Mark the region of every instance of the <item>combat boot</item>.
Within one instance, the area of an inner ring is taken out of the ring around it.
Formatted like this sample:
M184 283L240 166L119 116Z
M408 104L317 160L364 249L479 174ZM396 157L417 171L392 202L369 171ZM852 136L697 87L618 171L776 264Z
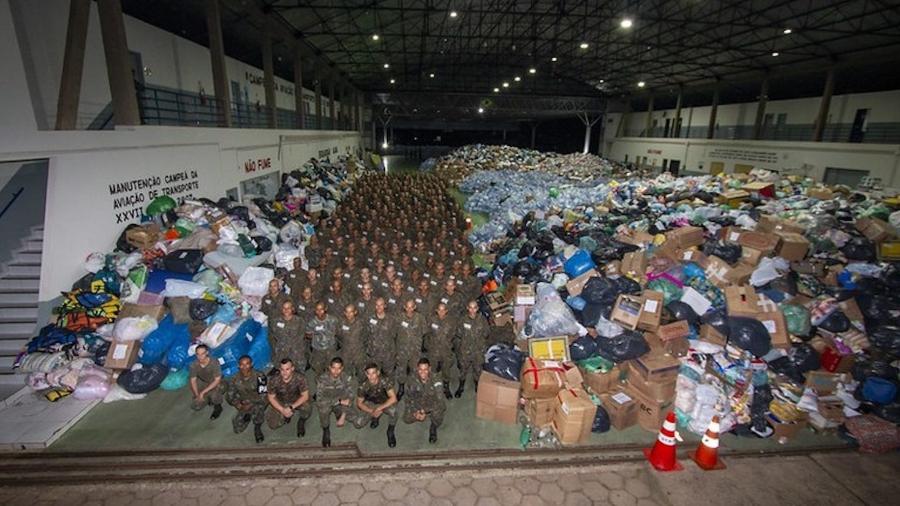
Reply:
M215 404L213 408L213 411L210 417L211 420L214 420L218 418L222 413L223 409L221 404Z
M405 393L405 384L403 383L399 383L399 386L397 394L397 400L400 401L404 395Z
M387 434L388 446L393 449L396 445L395 430L395 426L393 425L389 425L387 430Z
M306 432L305 425L305 419L301 418L299 418L297 424L297 437L304 437Z
M464 391L465 387L465 379L461 379L459 385L459 386L454 395L455 395L456 398L460 398L462 395Z
M325 449L331 446L330 431L330 427L325 427L324 429L323 427L322 445Z
M475 391L477 392L478 388L478 381L479 380L475 379L473 381Z
M453 397L453 394L452 394L448 383L444 383L443 386L443 392L445 396L445 398L449 400Z
M433 444L437 442L437 426L432 423L430 427L429 434L429 443Z
M379 425L379 418L377 417L373 417L370 423L370 428L372 429L376 429Z
M260 443L264 441L264 436L261 429L261 424L254 424L254 428L255 442Z

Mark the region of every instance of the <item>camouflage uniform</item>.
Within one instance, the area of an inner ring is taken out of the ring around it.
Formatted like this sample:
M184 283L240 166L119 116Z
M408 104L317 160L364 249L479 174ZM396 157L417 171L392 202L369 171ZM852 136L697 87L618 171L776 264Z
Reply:
M339 326L337 319L330 314L326 314L325 320L319 320L317 316L310 319L306 326L306 333L311 335L311 341L312 353L310 362L313 370L318 374L326 370L331 359L337 355L337 330Z
M366 335L365 342L368 359L378 364L384 374L392 379L396 363L396 342L395 338L396 328L395 318L386 312L384 318L379 318L373 313L365 320L366 328Z
M264 391L260 393L260 387L266 385L266 376L260 372L252 370L248 377L243 377L241 372L229 379L225 398L228 403L236 408L237 412L232 419L233 428L235 433L241 433L246 429L251 420L255 426L264 422L267 403ZM242 411L242 405L249 402L249 407Z
M266 315L269 320L271 320L281 315L281 308L283 303L291 301L289 296L280 292L275 296L273 296L267 292L265 296L262 298L259 311Z
M201 366L198 361L194 361L189 368L189 378L196 378L198 391L202 391L206 388L214 381L216 377L222 377L222 374L219 362L215 358L211 358L206 367ZM202 403L198 403L192 396L192 401L191 406L193 410L198 411L204 408L207 404L216 405L220 405L223 401L223 386L221 382L218 386L205 395Z
M393 388L389 382L382 377L377 384L373 385L366 378L359 386L357 390L357 398L361 398L366 406L370 408L374 408L386 402L389 398L388 391ZM356 428L361 428L365 425L371 422L371 415L361 410L355 410L352 422ZM398 404L395 404L384 410L383 415L387 416L389 421L389 425L396 425L397 419Z
M316 384L316 406L318 411L320 423L322 428L329 428L330 420L330 416L333 412L339 419L342 414L349 414L352 410L353 400L353 390L349 373L344 372L337 378L332 377L328 370L318 376ZM350 400L351 404L345 407L339 403L344 399Z
M466 315L460 319L457 329L457 357L460 374L460 381L465 381L468 375L472 374L473 380L477 382L484 358L484 354L489 328L487 323L481 315L477 314L474 319Z
M269 338L273 356L272 363L278 364L282 358L290 358L298 371L304 371L307 363L307 345L304 335L304 322L299 316L295 315L291 320L287 320L283 316L279 316L269 321Z
M422 292L416 291L411 297L416 303L418 312L429 319L434 315L438 302L438 298L435 294L435 292L429 290L427 295L420 293Z
M287 406L294 402L301 396L303 392L308 391L306 380L301 373L295 372L289 382L285 383L279 374L271 378L268 382L267 390L269 394L274 394L276 400L284 406ZM266 411L265 418L268 426L272 429L276 429L290 422L291 418L286 418L269 403ZM293 411L302 420L308 419L311 413L311 403L308 401Z
M397 378L401 383L405 382L407 374L415 370L417 362L421 357L424 338L428 328L424 317L419 312L414 312L412 317L408 317L405 312L397 316L398 322L396 339L397 355Z
M348 302L349 298L346 291L342 290L340 294L336 294L330 289L323 295L323 302L325 302L328 313L333 314L340 314Z
M392 291L388 291L384 296L387 312L396 315L400 314L403 310L403 301L407 298L408 294L402 290L400 294L396 294Z
M405 401L405 407L403 419L405 423L409 424L417 421L414 417L415 412L422 409L431 420L432 425L439 427L442 423L446 408L446 403L443 392L443 383L435 378L431 377L424 383L418 375L415 375L413 380L407 389Z
M453 295L449 295L445 290L442 290L438 298L439 302L446 305L449 313L452 316L458 316L464 311L465 305L465 301L463 295L458 291L454 291Z
M425 340L425 346L427 351L427 355L437 376L445 383L451 379L451 371L456 362L454 358L454 344L456 329L456 319L448 315L442 320L435 316L431 318L427 334Z
M286 290L289 295L294 298L299 298L306 280L306 272L301 269L292 269L287 274L284 280L285 285L290 291Z
M364 340L365 322L361 316L357 316L352 323L345 319L341 320L338 330L338 340L340 347L340 351L339 355L343 360L347 371L361 381L365 379L363 367L365 366L366 356Z

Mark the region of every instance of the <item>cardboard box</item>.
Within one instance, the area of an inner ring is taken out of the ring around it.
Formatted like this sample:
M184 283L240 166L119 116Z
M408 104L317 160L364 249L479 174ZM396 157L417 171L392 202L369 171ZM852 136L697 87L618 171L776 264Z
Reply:
M643 300L639 297L624 294L617 297L610 315L610 321L632 330L636 329L640 319L643 304Z
M726 337L715 329L714 327L708 324L704 324L700 326L699 336L699 340L712 344L724 347L727 341Z
M893 240L895 241L886 241L882 243L878 249L878 258L882 261L896 261L900 260L900 241Z
M757 232L770 233L786 232L797 233L803 235L806 231L804 227L792 221L782 219L772 215L761 215L756 230Z
M567 336L551 336L553 337L535 338L529 339L529 344L528 348L530 357L543 360L570 361L569 348L569 341Z
M727 226L722 228L719 234L719 238L725 241L734 243L738 243L741 235L741 234L746 231L738 227L732 226Z
M104 366L109 369L120 370L130 369L134 364L138 358L141 347L141 341L133 341L123 342L113 341L110 345Z
M834 193L829 188L823 187L815 187L807 189L807 196L821 200L830 200L834 197Z
M655 331L659 328L661 321L662 313L664 306L664 293L651 290L644 290L642 294L642 309L640 314L637 328L642 330Z
M786 350L791 348L791 342L787 330L786 322L783 313L779 310L768 312L763 312L752 316L765 326L771 337L771 344L773 348L781 348Z
M619 241L624 243L638 246L642 246L650 244L653 242L654 236L648 233L641 231L630 231L627 233L622 233L616 234L614 238Z
M511 425L517 424L517 412L519 400L520 384L483 371L480 376L476 396L476 417Z
M656 334L661 342L664 343L668 341L680 338L685 338L690 335L690 327L687 321L683 320L679 320L665 325L660 326Z
M751 266L757 266L763 256L763 252L759 250L749 247L742 247L742 253L740 262L744 263Z
M559 392L557 396L558 401L553 418L553 425L554 431L563 445L574 444L585 441L590 435L597 408L583 389L576 389L568 388Z
M513 321L513 313L511 308L507 308L500 310L491 312L489 320L493 326L501 327L503 326L510 325Z
M163 319L167 312L166 308L162 305L149 305L128 303L124 303L119 311L118 318L138 317L147 316L151 317L158 321Z
M554 415L556 408L558 402L556 398L549 398L545 399L531 399L526 401L524 408L525 413L531 424L537 427L542 428L548 427L552 425Z
M663 347L671 356L680 358L687 356L690 349L690 341L685 337L680 337L663 342Z
M674 396L663 400L659 400L647 395L636 388L633 384L629 384L626 393L633 398L637 406L637 424L645 430L652 432L658 432L669 410L671 410L674 403Z
M882 220L875 218L861 218L856 221L856 228L868 239L876 243L885 241L896 236L896 231L890 224Z
M737 207L741 204L749 199L750 195L748 192L741 190L729 190L722 193L718 198L719 203L733 207Z
M674 400L676 392L676 377L656 380L647 380L642 378L634 361L629 361L629 367L631 371L628 377L628 386L632 389L640 393L645 397L661 403L670 402Z
M753 265L747 264L742 261L732 268L726 276L730 283L736 285L740 285L748 283L752 274L756 268L755 264Z
M560 361L541 360L530 357L525 360L522 368L520 378L522 394L526 399L539 398L553 398L565 385L565 370Z
M738 242L743 247L749 247L760 251L765 255L774 252L778 245L780 239L777 235L755 231L745 231L740 234Z
M486 295L485 297L491 312L496 312L507 309L511 306L510 302L499 292L493 292Z
M513 316L513 320L517 323L523 323L527 321L534 306L530 305L522 306L518 305L514 307Z
M595 269L591 269L574 278L569 280L566 284L566 288L570 295L576 296L580 295L583 290L584 286L590 278L599 276L599 273Z
M832 394L836 389L838 384L849 381L847 374L841 373L834 373L823 371L808 371L806 375L805 387L814 389L819 396L826 396Z
M673 245L682 249L686 249L695 246L701 246L704 242L704 238L703 229L699 227L689 226L685 226L666 232L666 242L672 241Z
M620 431L637 424L637 412L638 408L637 401L622 388L620 387L609 392L599 395L603 406L609 415L612 427Z
M647 259L646 252L642 251L628 252L623 257L620 270L622 274L638 279L643 278L646 272L647 264Z
M622 275L622 264L620 260L615 260L605 264L603 268L604 274L609 277ZM637 280L640 282L643 280Z
M535 291L533 285L521 284L516 287L515 304L522 306L535 305Z
M730 286L725 288L724 293L728 313L732 315L757 315L761 310L759 303L759 297L754 288L750 285L742 285L740 286Z
M618 366L616 366L606 373L596 372L591 372L581 369L581 373L583 378L583 383L589 390L598 395L611 391L621 386L620 382L622 374Z
M821 368L832 373L845 373L850 372L855 363L856 358L854 354L849 354L845 355L840 353L832 344L827 344L820 354L820 358ZM826 338L826 342L830 341Z
M742 189L747 192L753 197L760 198L775 198L775 188L773 183L764 182L756 181L758 182L747 183L742 186Z
M787 232L777 233L781 239L780 245L776 250L777 255L789 261L799 261L804 259L810 247L810 242L803 236L799 234Z
M688 249L686 250L680 250L679 260L677 261L684 262L693 262L699 265L704 268L708 265L708 257L701 251L693 249Z
M772 415L770 413L768 421L774 431L773 438L777 441L783 439L788 440L795 436L801 430L807 427L807 421L806 417L798 421L791 423L786 423L782 422Z
M729 275L732 269L725 261L715 256L708 257L705 273L708 280L714 285L720 288L724 288L730 284Z
M669 380L673 381L677 378L680 365L680 361L676 358L659 349L659 350L649 352L642 356L632 360L628 361L629 369L629 383L636 377L646 381L664 382Z
M159 240L161 233L159 224L152 223L134 227L126 231L125 239L128 244L136 248L144 250L152 249Z

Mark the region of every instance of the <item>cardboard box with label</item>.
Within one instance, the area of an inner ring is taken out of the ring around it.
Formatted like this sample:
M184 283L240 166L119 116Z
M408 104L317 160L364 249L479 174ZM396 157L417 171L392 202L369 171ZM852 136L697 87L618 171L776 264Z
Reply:
M542 360L529 357L525 361L522 367L520 377L522 396L527 399L538 398L553 398L566 384L565 370L560 361Z
M535 305L535 291L533 285L521 284L516 287L515 302L516 305L524 306Z
M721 229L718 235L718 238L727 242L735 243L739 243L740 235L746 231L739 227L733 226L726 226Z
M763 252L759 250L749 247L742 247L742 250L740 262L754 267L758 265L760 261L763 256Z
M708 280L714 285L720 288L723 288L731 284L729 276L732 269L730 265L719 257L714 256L710 256L707 261L705 269L705 273Z
M762 323L771 336L771 346L774 348L779 348L787 350L791 348L791 342L787 330L786 322L783 313L779 310L759 313L752 316Z
M640 367L631 360L628 365L629 371L627 384L628 388L639 392L647 398L660 402L665 402L674 400L676 392L676 377L648 380L643 378L640 373Z
M110 345L104 366L109 369L118 370L130 369L134 364L138 358L141 346L141 341L131 341L125 342L113 341Z
M782 240L776 251L777 255L789 261L800 261L804 259L810 247L810 242L803 236L799 234L787 232L777 233Z
M520 384L483 371L480 376L476 396L476 417L483 419L495 421L514 426L517 422L517 412L519 400Z
M587 440L590 435L597 408L583 389L566 388L558 393L557 398L558 402L554 413L553 422L554 431L563 445L574 444Z
M576 296L580 295L583 290L584 286L590 278L599 276L599 273L595 269L591 269L574 278L569 280L566 284L566 288L570 295Z
M663 343L680 338L685 338L690 335L690 326L686 320L680 320L664 325L660 326L656 334L659 340Z
M689 249L685 250L679 250L680 252L679 258L677 260L680 262L693 262L697 264L701 267L705 268L707 265L709 257L701 251L694 249Z
M636 329L640 320L643 305L643 301L640 297L622 294L617 297L610 315L610 321L632 330Z
M638 358L628 361L629 367L629 383L636 376L645 381L673 381L677 378L680 365L680 361L676 358L670 355L660 348L649 352Z
M699 340L708 343L724 347L727 341L726 337L715 329L714 327L708 324L704 324L700 326L699 336Z
M661 321L662 313L664 306L664 293L651 290L644 290L642 294L642 307L637 328L643 330L650 331L654 331L659 328Z
M531 424L540 428L544 428L552 425L553 418L558 401L556 398L546 398L542 399L530 399L525 402L524 409L526 415Z
M608 392L621 386L621 371L619 366L615 366L607 372L591 372L581 368L581 372L583 379L583 383L589 390L598 395Z
M666 242L672 242L675 247L682 249L686 249L695 246L701 246L704 242L704 238L703 229L699 227L689 226L685 226L666 232Z
M529 356L536 359L560 361L570 361L569 348L569 340L567 336L551 336L553 337L535 338L530 338L528 346Z
M602 405L609 415L612 428L619 430L623 430L629 428L637 423L637 401L620 387L607 393L600 394Z
M674 403L674 395L667 399L659 400L647 395L630 383L625 392L633 398L637 406L637 424L645 430L652 432L658 432L669 410L671 410Z

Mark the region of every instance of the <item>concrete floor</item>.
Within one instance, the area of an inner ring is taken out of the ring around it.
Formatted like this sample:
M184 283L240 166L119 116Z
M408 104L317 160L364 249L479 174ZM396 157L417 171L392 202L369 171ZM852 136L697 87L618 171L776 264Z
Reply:
M307 504L335 506L345 504L373 505L382 504L437 505L588 505L592 504L697 506L707 504L752 505L835 505L840 506L890 504L900 493L900 482L896 479L900 464L898 453L876 456L844 452L804 456L766 458L762 457L737 458L727 461L728 469L706 473L687 461L683 472L657 473L645 463L611 464L550 471L513 471L503 470L432 473L398 477L379 475L345 475L322 478L241 481L231 480L77 486L8 487L0 490L0 504L29 506L58 504L127 505L280 505Z

